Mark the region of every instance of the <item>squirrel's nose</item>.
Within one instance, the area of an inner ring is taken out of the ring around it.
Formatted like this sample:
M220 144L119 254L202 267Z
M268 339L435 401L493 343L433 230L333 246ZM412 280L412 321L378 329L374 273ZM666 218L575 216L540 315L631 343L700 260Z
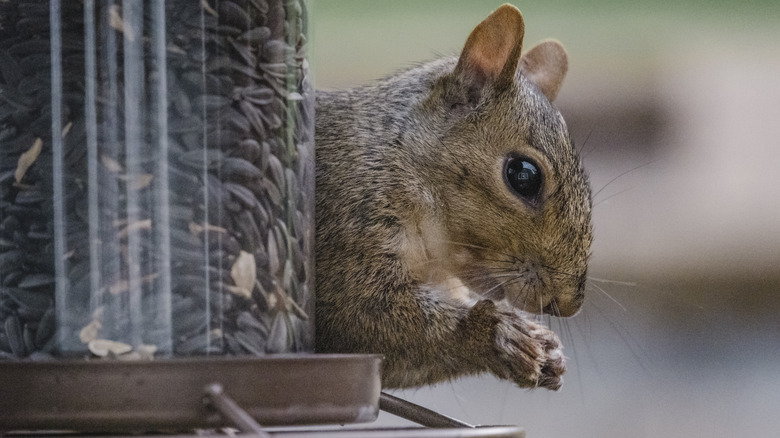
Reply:
M575 315L581 307L584 300L584 294L582 289L579 289L572 297L553 297L548 304L542 309L544 313L560 317L569 317Z

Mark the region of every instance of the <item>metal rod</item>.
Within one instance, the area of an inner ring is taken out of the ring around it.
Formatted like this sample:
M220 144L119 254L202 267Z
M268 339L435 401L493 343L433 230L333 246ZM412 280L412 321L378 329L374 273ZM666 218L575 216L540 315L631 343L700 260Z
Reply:
M218 383L213 383L205 386L206 401L212 405L222 416L228 420L243 433L250 433L260 438L271 438L271 435L264 431L261 425L257 423L254 419L233 400L224 393L222 385Z
M436 428L475 428L475 426L441 414L397 397L382 392L380 395L379 406L381 410L427 427Z

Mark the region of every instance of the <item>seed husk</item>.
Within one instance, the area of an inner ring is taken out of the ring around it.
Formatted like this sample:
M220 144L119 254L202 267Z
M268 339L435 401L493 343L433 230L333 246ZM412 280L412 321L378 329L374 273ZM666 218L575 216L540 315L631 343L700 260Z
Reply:
M100 357L113 356L117 356L128 353L133 350L132 346L125 343L104 339L94 339L88 343L89 351L96 356Z
M241 251L231 269L231 277L237 288L235 293L250 299L254 287L256 276L256 265L254 257L252 254L245 251Z

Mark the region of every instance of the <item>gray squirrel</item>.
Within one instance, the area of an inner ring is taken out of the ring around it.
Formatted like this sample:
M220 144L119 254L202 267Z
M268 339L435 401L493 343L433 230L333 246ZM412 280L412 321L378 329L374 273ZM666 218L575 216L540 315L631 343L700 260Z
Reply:
M389 388L421 386L486 371L524 387L559 389L566 366L559 338L527 313L573 316L582 304L592 235L590 186L561 114L550 103L557 95L568 66L566 53L558 41L544 41L521 56L524 22L519 9L505 3L472 30L459 57L436 60L370 85L342 91L316 93L316 351L321 352L384 354L382 385Z

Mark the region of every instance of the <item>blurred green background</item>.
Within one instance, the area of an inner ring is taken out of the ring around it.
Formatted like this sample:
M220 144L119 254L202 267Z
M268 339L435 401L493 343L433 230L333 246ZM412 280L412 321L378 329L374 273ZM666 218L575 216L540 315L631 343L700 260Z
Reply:
M525 426L529 437L775 437L780 431L780 234L780 1L743 1L527 0L515 2L526 18L526 48L550 36L563 42L570 55L570 71L557 101L589 171L595 195L595 234L588 301L579 315L567 320L546 320L562 337L570 363L563 390L556 392L522 390L488 376L469 378L431 388L396 392L401 396L468 422ZM504 1L430 0L373 1L343 0L312 1L312 65L317 88L343 88L366 83L418 63L459 52L471 29ZM397 425L405 423L383 413L377 425Z

